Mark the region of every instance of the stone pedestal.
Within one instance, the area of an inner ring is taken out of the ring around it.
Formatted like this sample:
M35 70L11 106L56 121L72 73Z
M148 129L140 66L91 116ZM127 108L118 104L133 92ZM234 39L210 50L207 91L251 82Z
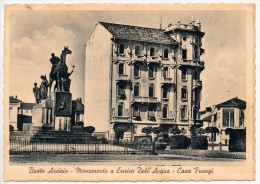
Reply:
M53 108L54 126L54 130L65 130L69 131L71 128L71 123L72 105L72 97L71 93L65 92L54 92L52 93L51 94L51 98L53 102Z

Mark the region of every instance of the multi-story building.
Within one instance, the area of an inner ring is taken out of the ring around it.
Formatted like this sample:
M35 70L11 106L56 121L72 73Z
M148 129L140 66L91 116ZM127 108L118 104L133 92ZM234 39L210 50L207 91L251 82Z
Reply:
M194 123L201 126L201 121L199 121L199 112L201 96L202 83L200 79L200 74L204 68L204 62L200 60L200 56L205 52L202 46L202 38L204 34L201 30L201 23L193 20L188 24L183 24L179 21L176 25L169 24L167 28L163 29L159 29L101 22L98 22L85 44L86 48L85 79L85 108L87 109L84 120L85 124L90 125L95 127L97 132L102 132L109 138L114 138L114 127L122 125L126 125L128 129L123 138L132 138L136 135L140 135L143 127L152 126L160 126L168 129L174 125L178 125L184 134L187 134Z

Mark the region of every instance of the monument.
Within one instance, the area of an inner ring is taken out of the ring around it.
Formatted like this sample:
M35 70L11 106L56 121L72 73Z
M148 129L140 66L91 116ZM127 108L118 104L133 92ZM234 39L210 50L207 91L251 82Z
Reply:
M46 130L46 129L58 131L58 130L69 131L71 128L72 101L72 95L70 92L70 87L71 81L70 76L73 72L75 66L73 66L73 70L68 74L68 68L66 64L66 55L73 53L68 47L64 47L61 54L60 58L53 53L51 55L50 61L52 65L51 70L49 76L49 82L46 77L47 76L42 75L41 77L42 81L39 89L36 82L34 85L33 91L37 105L34 106L32 112L32 125L30 130ZM54 81L55 83L54 87L52 92L52 85Z

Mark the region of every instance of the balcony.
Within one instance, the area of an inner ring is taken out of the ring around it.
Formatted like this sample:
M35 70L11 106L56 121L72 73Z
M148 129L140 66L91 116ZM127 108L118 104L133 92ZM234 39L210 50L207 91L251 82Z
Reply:
M173 118L161 118L161 123L164 124L171 124L175 123L175 119Z
M179 67L187 66L192 67L198 67L202 69L202 71L205 67L204 66L204 61L200 61L190 60L179 60L179 65L178 63Z
M145 62L146 60L145 56L143 55L133 55L132 59L134 63L135 62Z
M193 88L197 88L200 87L201 89L202 85L202 81L195 79L193 79Z
M123 74L117 74L116 81L129 81L130 80L128 76L129 75Z
M112 117L112 118L111 122L116 123L130 123L131 121L130 117L128 116L116 116Z
M172 78L166 77L162 77L161 82L161 84L173 84L173 82Z
M155 56L148 56L147 58L147 62L150 63L159 64L160 62L160 61L159 57Z
M133 98L133 102L136 103L158 103L157 97L148 97L134 96Z

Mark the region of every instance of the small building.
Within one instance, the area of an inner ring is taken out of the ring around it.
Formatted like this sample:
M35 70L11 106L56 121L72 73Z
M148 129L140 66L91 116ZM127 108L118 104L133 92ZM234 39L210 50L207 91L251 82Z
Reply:
M203 128L210 127L210 126L219 128L219 134L214 139L218 144L220 141L224 144L227 139L228 141L228 136L226 136L225 131L227 128L238 129L243 129L246 127L245 122L245 118L246 102L236 97L221 103L205 109L207 110L199 112L201 113L201 117L203 120Z
M14 96L10 96L9 99L9 120L10 128L13 130L23 131L25 124L32 123L32 112L33 106L37 105L34 103L27 103L23 102L16 97L18 96L12 97Z
M84 120L84 104L82 102L82 98L77 98L76 100L72 100L72 109L71 122L71 126L74 126L76 122L83 122Z

